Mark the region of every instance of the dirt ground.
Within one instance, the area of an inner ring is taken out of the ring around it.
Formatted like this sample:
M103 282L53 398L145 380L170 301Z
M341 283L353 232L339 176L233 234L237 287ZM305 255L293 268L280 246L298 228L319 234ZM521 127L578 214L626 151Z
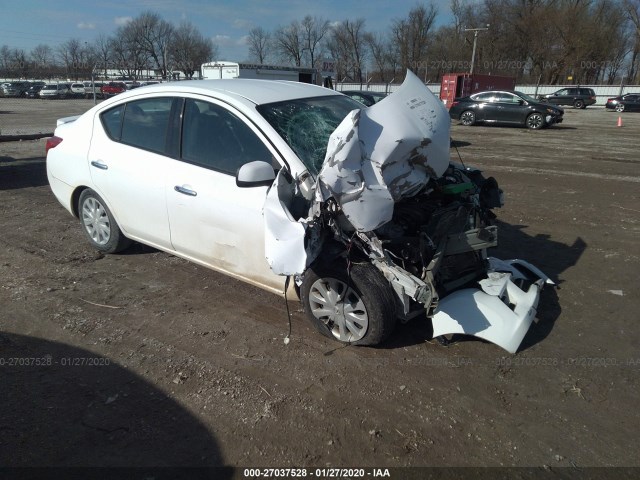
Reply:
M540 132L516 128L453 126L454 156L496 177L505 192L506 206L498 212L501 243L492 256L527 259L552 277L559 286L543 291L538 316L516 356L476 339L463 339L446 348L431 339L431 324L422 318L401 326L383 348L344 347L319 335L303 316L298 303L291 301L293 336L288 346L282 342L288 330L284 299L139 244L124 254L103 256L90 248L78 224L54 198L46 182L44 140L0 143L0 462L6 466L177 466L308 467L498 466L543 467L550 472L589 467L640 466L637 444L640 359L639 313L640 307L640 114L623 114L624 127L616 127L618 115L599 108L567 109L563 124Z

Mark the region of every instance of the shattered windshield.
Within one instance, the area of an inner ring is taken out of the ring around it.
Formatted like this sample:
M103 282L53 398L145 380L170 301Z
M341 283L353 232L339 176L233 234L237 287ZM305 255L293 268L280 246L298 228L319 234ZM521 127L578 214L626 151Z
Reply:
M364 108L362 104L348 97L340 95L299 99L258 106L258 110L288 144L302 161L313 176L317 176L323 164L330 135L348 114L351 110Z

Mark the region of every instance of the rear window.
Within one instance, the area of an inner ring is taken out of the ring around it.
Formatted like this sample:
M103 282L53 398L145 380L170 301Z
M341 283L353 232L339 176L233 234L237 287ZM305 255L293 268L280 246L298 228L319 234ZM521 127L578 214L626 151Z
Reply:
M113 140L156 153L167 154L167 140L170 129L169 125L173 104L181 100L169 97L160 97L134 101L112 108L101 114L101 121L108 136Z

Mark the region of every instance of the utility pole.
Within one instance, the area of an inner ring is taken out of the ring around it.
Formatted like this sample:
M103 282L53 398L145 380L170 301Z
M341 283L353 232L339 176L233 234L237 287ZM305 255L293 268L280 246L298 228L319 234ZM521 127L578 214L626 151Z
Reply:
M473 31L474 33L474 37L471 62L470 70L470 74L473 74L475 61L476 44L477 44L478 33L481 31L486 31L488 30L490 25L486 23L486 27L472 28L465 28L465 32L469 31Z

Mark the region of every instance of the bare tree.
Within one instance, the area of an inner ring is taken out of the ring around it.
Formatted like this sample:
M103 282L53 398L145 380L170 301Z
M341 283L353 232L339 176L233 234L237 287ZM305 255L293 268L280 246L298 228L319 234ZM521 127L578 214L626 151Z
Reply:
M95 56L95 65L101 67L104 76L106 77L108 68L112 66L114 60L113 55L113 42L111 38L101 34L96 39L93 44L93 49Z
M309 65L312 69L316 67L317 53L323 39L329 30L329 21L308 15L304 17L301 23L302 37L304 48L309 58Z
M285 62L293 63L297 67L301 66L304 49L300 23L294 20L287 26L278 28L275 33L275 48L278 53Z
M367 56L366 40L367 34L364 28L365 24L365 19L358 19L354 21L347 19L332 28L328 47L337 64L338 76L344 78L348 78L356 82L363 82L363 70Z
M627 74L628 81L635 84L640 83L640 0L624 0L623 5L626 16L630 22L630 33L631 51L629 59Z
M195 26L188 22L183 22L174 32L172 41L170 47L170 54L176 70L182 70L187 78L193 78L194 74L199 71L202 64L212 60L218 56L218 48L210 39L203 36Z
M135 38L153 65L159 72L162 78L167 78L169 54L169 46L171 42L174 28L170 23L162 19L157 13L149 12L144 12L127 24L124 28L131 37Z
M39 44L31 50L30 57L35 64L41 68L45 68L49 67L52 62L53 64L53 52L52 48L48 45L44 44Z
M83 64L83 51L84 45L78 38L72 38L65 42L59 46L57 52L62 64L64 65L68 75L71 76L77 80L82 72L86 72L86 65Z
M437 9L432 3L428 7L421 5L415 7L411 10L406 18L394 21L391 28L393 42L400 58L400 62L402 69L410 69L417 74L424 69L426 72L427 66L427 50L429 42L429 35L433 27L437 14Z
M110 44L112 52L112 61L121 75L131 78L136 78L140 75L141 70L149 67L148 56L146 51L138 40L135 30L127 28L128 25L118 27L116 34L111 40Z
M373 62L377 70L378 80L381 82L385 82L386 78L391 66L390 45L386 37L380 34L376 34L370 33L365 36L365 41L370 51ZM394 75L393 71L390 75Z
M249 30L248 39L249 55L252 61L255 61L260 64L265 64L270 55L270 51L272 43L271 34L261 27L256 27Z

